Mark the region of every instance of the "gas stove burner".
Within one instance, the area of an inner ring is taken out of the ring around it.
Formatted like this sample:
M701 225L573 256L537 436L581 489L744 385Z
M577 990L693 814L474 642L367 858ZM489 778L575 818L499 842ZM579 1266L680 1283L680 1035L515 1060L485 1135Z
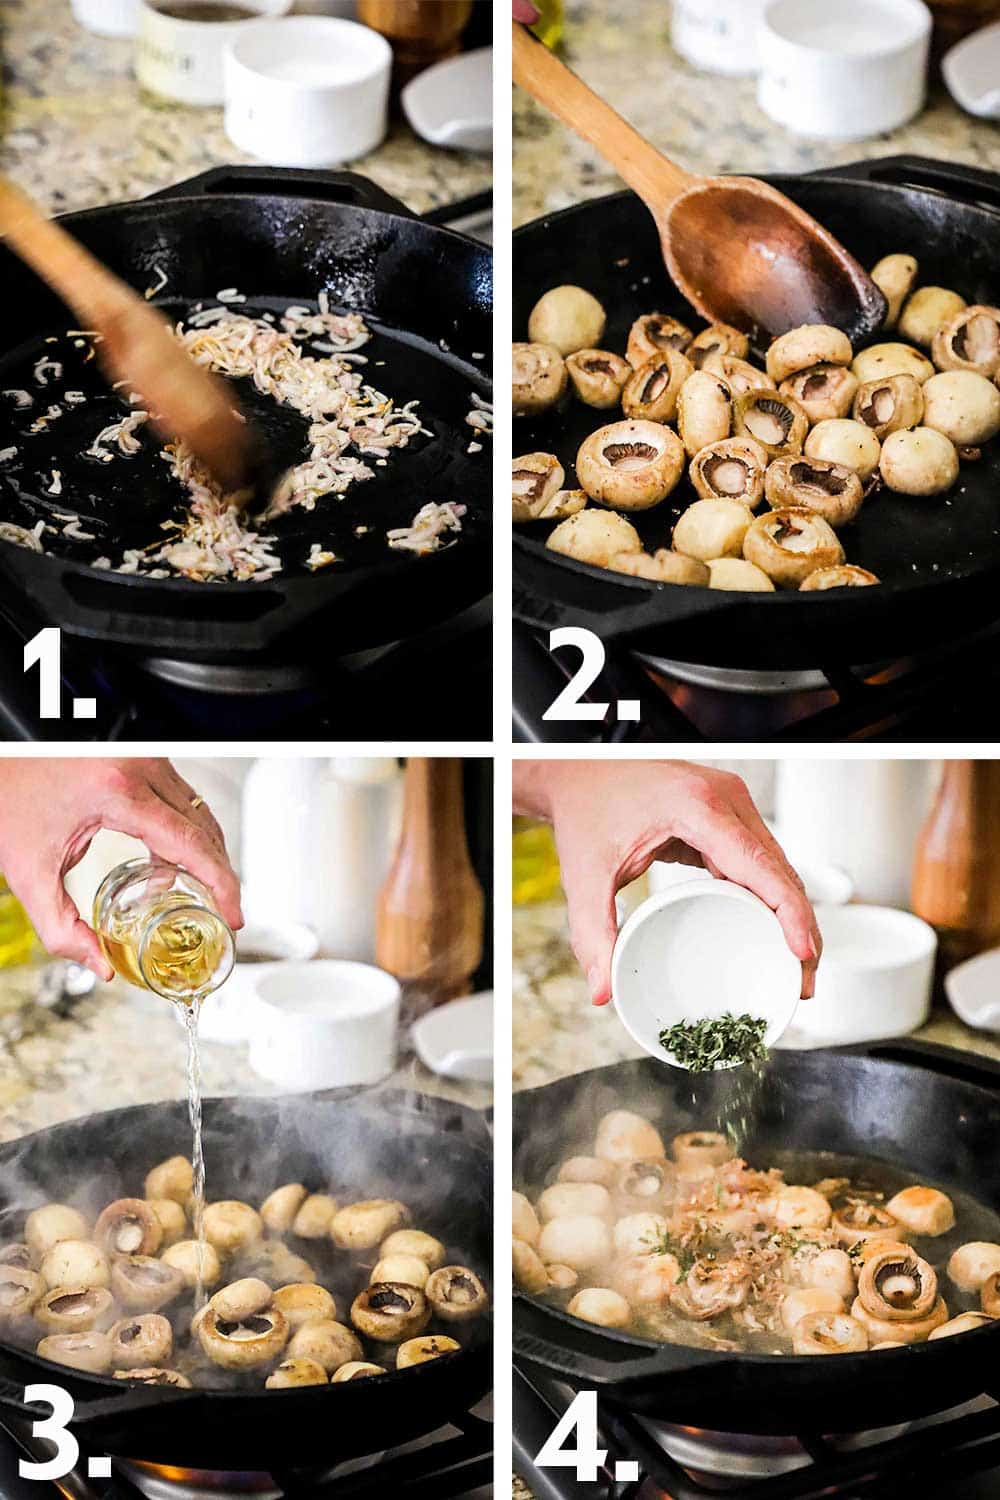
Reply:
M760 1478L786 1474L809 1466L812 1460L798 1438L726 1433L668 1424L643 1419L643 1425L658 1444L687 1471L720 1478ZM838 1452L850 1452L901 1436L909 1430L909 1424L901 1424L830 1440Z
M281 1500L281 1491L277 1489L270 1475L252 1472L238 1473L208 1470L196 1470L122 1459L115 1464L116 1472L131 1482L147 1500Z
M634 655L638 661L654 672L690 686L740 694L775 696L829 690L829 681L821 670L811 669L774 671L748 668L730 668L671 660L653 653L636 651Z
M153 657L145 659L143 666L151 676L180 688L227 696L267 696L274 694L297 692L315 684L313 674L304 666L271 664L229 665Z

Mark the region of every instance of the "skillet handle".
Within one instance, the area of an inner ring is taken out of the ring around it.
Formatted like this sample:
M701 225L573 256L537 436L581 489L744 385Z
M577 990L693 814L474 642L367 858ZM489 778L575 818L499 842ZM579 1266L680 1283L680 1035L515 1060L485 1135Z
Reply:
M816 171L806 175L821 177L848 177L871 182L931 189L971 203L983 204L1000 210L1000 175L976 167L954 162L946 162L914 155L901 155L862 161Z
M670 615L664 610L664 592L679 592L678 587L669 585L634 587L609 581L609 572L594 569L581 576L580 598L570 601L566 597L564 576L558 600L542 590L544 565L536 569L521 552L518 564L518 576L514 582L512 604L514 617L536 629L546 631L568 625L587 628L605 642L637 636L650 629L669 623ZM728 597L717 590L684 587L684 617L690 617L701 613L717 615ZM589 597L600 601L604 608L591 608L580 600L589 590ZM534 589L525 578L526 574L537 585Z
M232 165L210 169L184 181L148 195L146 202L185 197L215 195L276 196L321 200L353 207L372 209L409 218L415 217L409 208L370 179L360 174L341 171L313 170Z
M857 1044L829 1050L836 1053L892 1062L901 1062L944 1076L1000 1091L1000 1061L954 1047L903 1037L903 1038Z
M616 1399L624 1399L630 1383L653 1378L683 1376L688 1383L697 1381L702 1370L714 1381L724 1378L726 1363L717 1352L679 1345L665 1344L654 1350L647 1350L628 1340L619 1341L602 1334L594 1334L573 1324L572 1343L556 1343L546 1335L545 1327L553 1315L538 1307L522 1294L514 1292L513 1353L515 1357L593 1388L614 1386ZM608 1358L606 1351L613 1346L621 1347L621 1359Z
M130 1386L122 1381L122 1394L90 1400L75 1400L73 1425L77 1427L109 1419L116 1421L124 1415L140 1413L168 1402L177 1403L199 1399L201 1393L195 1389L189 1390L141 1385ZM24 1398L24 1387L5 1377L0 1377L0 1411L32 1421L44 1419L51 1414L47 1403L25 1403ZM60 1384L58 1375L49 1376L49 1371L40 1369L32 1383ZM67 1377L76 1374L67 1370Z

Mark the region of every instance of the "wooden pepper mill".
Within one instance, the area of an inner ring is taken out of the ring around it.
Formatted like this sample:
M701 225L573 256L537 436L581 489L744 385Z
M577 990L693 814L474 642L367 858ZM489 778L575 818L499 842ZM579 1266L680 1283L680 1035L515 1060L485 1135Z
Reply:
M972 955L1000 943L1000 762L989 760L952 760L944 763L943 774L933 806L923 826L916 846L912 890L912 910L936 929L939 939L939 977Z
M377 916L376 957L378 964L401 980L404 986L403 1020L411 1022L430 1007L468 993L469 981L482 957L484 901L482 888L470 861L465 830L462 762L455 758L410 758L406 766L402 831L393 863L381 892Z

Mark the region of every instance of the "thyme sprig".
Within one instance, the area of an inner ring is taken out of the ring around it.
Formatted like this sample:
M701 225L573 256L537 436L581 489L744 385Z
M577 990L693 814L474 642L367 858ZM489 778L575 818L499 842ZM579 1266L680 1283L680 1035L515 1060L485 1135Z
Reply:
M728 1065L740 1065L764 1059L768 1053L763 1040L767 1025L766 1020L745 1013L738 1016L726 1011L721 1017L693 1022L678 1022L659 1033L660 1044L675 1057L679 1065L692 1072L704 1072Z

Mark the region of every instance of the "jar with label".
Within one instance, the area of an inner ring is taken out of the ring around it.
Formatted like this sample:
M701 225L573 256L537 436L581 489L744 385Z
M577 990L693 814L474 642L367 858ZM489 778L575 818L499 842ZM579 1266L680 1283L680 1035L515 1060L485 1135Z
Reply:
M236 956L233 933L218 912L207 887L187 871L154 858L130 860L110 871L95 895L93 921L102 949L118 975L132 984L189 1007L195 1006L229 977Z
M672 43L677 52L695 67L713 73L735 76L754 74L757 70L757 34L759 21L768 0L674 0L672 19Z

